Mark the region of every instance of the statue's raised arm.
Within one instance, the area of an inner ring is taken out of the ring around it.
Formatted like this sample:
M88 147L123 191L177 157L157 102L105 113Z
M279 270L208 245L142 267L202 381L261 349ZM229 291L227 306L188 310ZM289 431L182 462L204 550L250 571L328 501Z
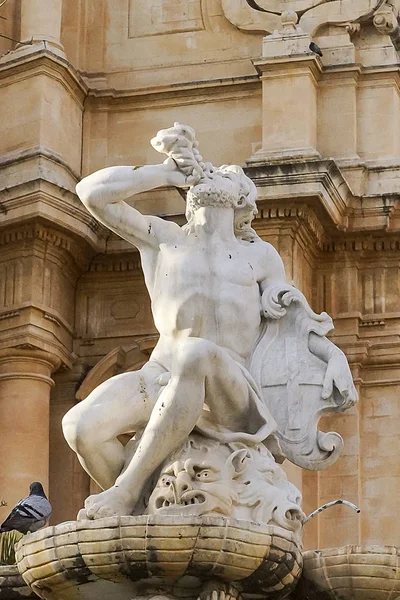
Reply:
M160 187L174 186L179 187L187 187L199 181L203 174L201 157L196 147L197 145L193 130L189 127L175 123L174 127L159 132L151 142L154 148L161 153L167 154L168 158L162 164L142 166L119 166L104 168L86 177L79 182L76 188L79 198L96 219L119 235L139 248L157 248L160 242L182 235L181 229L174 223L166 221L155 216L142 215L138 210L126 203L127 199L141 192L145 192Z

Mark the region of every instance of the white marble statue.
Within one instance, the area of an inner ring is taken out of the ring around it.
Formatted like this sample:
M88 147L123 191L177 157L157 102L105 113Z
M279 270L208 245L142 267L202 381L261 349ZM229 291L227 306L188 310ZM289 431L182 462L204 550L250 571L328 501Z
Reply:
M139 167L126 166L105 168L83 179L77 186L77 194L90 212L102 223L138 248L155 321L160 337L148 363L137 372L129 372L110 378L67 413L63 420L64 435L85 469L104 491L87 499L83 516L94 519L107 516L132 514L148 480L174 452L185 446L191 432L224 445L241 444L253 450L263 441L278 461L287 457L293 462L309 468L320 468L336 459L341 447L340 435L317 432L318 414L326 410L344 410L356 402L356 394L346 358L325 336L333 324L328 316L313 313L301 293L286 283L283 262L273 246L261 240L250 225L256 211L256 187L239 166L214 167L201 159L192 128L175 123L173 128L160 131L152 141L153 147L169 157L161 164ZM183 227L155 216L144 216L124 201L132 195L163 186L188 187L186 216L188 223ZM117 437L126 432L133 436L125 448Z

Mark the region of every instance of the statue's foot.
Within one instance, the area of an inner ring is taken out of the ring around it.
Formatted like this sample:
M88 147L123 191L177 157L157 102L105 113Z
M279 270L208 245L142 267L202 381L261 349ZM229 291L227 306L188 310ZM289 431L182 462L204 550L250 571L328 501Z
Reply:
M135 502L132 496L124 490L119 487L113 487L98 494L92 495L86 499L84 512L86 513L86 518L91 519L96 519L117 516L127 516L131 514L134 508Z

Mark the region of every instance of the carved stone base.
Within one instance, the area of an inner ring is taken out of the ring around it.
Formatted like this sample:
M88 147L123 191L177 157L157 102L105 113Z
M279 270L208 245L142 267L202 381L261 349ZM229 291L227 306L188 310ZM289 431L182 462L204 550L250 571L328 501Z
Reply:
M24 580L37 595L47 600L81 600L113 598L120 600L130 600L134 597L197 598L204 600L235 600L242 592L256 598L285 598L296 585L302 571L302 554L293 534L275 526L219 517L178 517L154 515L134 517L116 517L92 521L71 522L47 528L23 538L16 549L18 568Z
M0 600L17 600L21 599L26 600L37 598L33 591L28 588L18 571L16 565L0 565Z

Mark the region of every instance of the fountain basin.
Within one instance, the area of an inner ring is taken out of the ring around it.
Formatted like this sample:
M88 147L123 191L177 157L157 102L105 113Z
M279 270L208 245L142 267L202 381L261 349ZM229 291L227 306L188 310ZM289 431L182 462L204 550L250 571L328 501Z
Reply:
M367 545L363 546L350 545L339 548L332 548L320 550L311 550L303 553L304 567L302 579L298 589L299 598L307 598L307 600L396 600L400 595L400 549L394 546L379 546Z
M115 517L93 521L70 522L47 528L26 536L18 543L16 555L19 570L24 580L37 595L45 599L76 600L109 597L129 600L145 586L156 586L171 590L178 588L192 588L196 598L202 585L210 581L237 582L241 590L264 596L270 592L274 598L284 598L297 583L302 571L302 555L292 533L275 526L221 517L175 517L163 515Z
M16 565L0 565L0 600L30 600L38 597L26 585L19 572Z

